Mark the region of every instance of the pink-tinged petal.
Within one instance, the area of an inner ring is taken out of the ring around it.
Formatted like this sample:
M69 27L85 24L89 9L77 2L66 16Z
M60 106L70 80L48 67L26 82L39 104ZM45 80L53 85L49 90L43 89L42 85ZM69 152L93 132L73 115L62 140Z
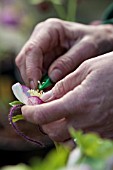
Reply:
M32 97L29 97L27 102L29 106L30 105L38 105L44 103L39 97L35 96L30 96Z
M30 142L31 142L38 145L39 147L43 147L45 146L44 143L43 144L40 140L40 135L39 137L39 141L34 139L33 134L34 132L33 131L36 131L37 128L37 132L39 131L40 133L40 130L38 126L32 124L25 121L26 120L21 120L17 122L15 122L13 121L13 117L19 114L21 114L21 107L24 105L17 105L15 106L14 106L10 109L9 118L10 123L17 133L18 135L22 136L22 137ZM32 136L31 137L27 135L29 134L28 131L29 133L31 129L32 130L31 132ZM34 136L36 137L36 133ZM25 130L25 134L24 132Z
M23 92L27 95L26 96L30 97L30 93L27 91L31 90L27 87L28 86L22 85L21 84Z
M31 95L28 96L27 92L27 88L28 90L30 89L25 86L23 86L19 83L17 83L12 86L12 90L15 96L18 100L24 104L29 104L27 103L28 99L28 97Z

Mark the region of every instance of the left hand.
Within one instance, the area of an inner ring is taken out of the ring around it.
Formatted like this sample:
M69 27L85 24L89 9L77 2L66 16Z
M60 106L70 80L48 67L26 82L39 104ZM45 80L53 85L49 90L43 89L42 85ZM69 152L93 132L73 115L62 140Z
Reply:
M86 25L78 23L73 22L69 22L58 19L50 19L38 24L35 28L32 34L29 39L25 44L20 52L16 58L16 63L18 67L21 74L22 78L26 85L33 89L37 87L37 81L41 79L43 74L47 73L53 82L57 82L76 69L81 63L90 58L109 52L113 50L113 25Z
M85 132L93 131L99 133L102 137L111 138L113 137L113 52L95 58L87 60L80 65L75 71L67 76L56 84L53 89L43 96L43 100L49 101L41 105L33 106L25 106L22 108L22 112L25 119L33 123L38 124L43 128L44 132L48 134L51 139L58 142L62 142L66 141L71 138L68 130L71 126L77 129L81 129Z

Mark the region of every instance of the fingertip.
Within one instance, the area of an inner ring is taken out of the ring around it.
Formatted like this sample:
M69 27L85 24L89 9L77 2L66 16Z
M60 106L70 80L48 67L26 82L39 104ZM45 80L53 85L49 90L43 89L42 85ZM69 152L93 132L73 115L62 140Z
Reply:
M54 82L56 82L62 79L60 78L63 78L63 74L61 70L59 69L55 69L53 70L49 73L49 75L50 79Z
M21 111L23 116L26 116L26 113L28 115L30 111L31 113L31 107L33 106L24 105L23 107L22 105Z
M42 95L41 98L42 101L47 102L52 100L53 96L52 90L51 90L47 92Z
M26 111L26 106L27 105L21 107L22 116L23 115L24 115Z
M32 115L32 111L31 107L33 106L28 106L26 105L22 107L21 110L22 114L25 119L26 120L30 122L32 122L32 117L33 113Z
M35 82L32 80L29 81L30 87L32 89L36 89L36 85L37 86ZM38 83L37 82L37 84L38 84Z

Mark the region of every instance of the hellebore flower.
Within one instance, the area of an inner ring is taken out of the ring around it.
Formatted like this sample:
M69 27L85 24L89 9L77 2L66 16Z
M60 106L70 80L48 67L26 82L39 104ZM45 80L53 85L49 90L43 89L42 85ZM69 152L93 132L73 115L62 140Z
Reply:
M21 131L19 126L18 125L19 123L17 122L24 121L25 123L24 117L22 115L21 111L21 107L24 105L35 105L42 104L43 102L40 98L40 97L43 93L42 91L36 90L31 90L27 87L23 85L19 84L21 83L17 83L12 86L12 90L15 96L18 100L19 101L15 101L11 103L8 103L13 107L11 107L9 115L9 119L10 123L19 135L26 139L26 140L30 140L28 141L38 144L38 146L43 147L43 143L41 143L41 142L31 138L31 137L28 136L24 134L25 133ZM45 135L41 130L42 129L38 126L34 125L35 127L35 131L37 127L37 131L38 130ZM26 122L28 123L26 124L32 124L30 123Z
M27 87L23 85L19 84L21 83L17 83L12 86L12 90L16 98L22 103L27 105L31 105L42 104L43 102L40 98L42 94L43 93L38 91L40 90L31 90Z

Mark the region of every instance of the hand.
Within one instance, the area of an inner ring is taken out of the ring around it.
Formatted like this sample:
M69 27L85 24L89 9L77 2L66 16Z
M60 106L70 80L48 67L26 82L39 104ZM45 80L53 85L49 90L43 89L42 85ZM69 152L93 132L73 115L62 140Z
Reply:
M20 71L22 77L25 83L32 88L35 88L37 85L37 81L41 79L42 75L43 74L48 72L49 76L53 82L56 82L64 77L68 74L76 69L81 63L87 59L107 52L113 50L113 25L100 25L96 26L90 25L85 25L77 23L68 22L57 19L49 19L37 25L32 34L30 38L26 43L18 55L16 59L16 63Z
M85 132L91 131L98 132L102 137L111 138L113 137L113 52L107 54L91 59L85 61L72 73L67 76L56 84L51 91L47 92L42 98L44 100L48 102L41 105L33 106L24 106L22 109L22 113L26 120L36 124L39 124L52 140L59 142L63 142L71 138L68 130L70 126L76 129L81 129Z

